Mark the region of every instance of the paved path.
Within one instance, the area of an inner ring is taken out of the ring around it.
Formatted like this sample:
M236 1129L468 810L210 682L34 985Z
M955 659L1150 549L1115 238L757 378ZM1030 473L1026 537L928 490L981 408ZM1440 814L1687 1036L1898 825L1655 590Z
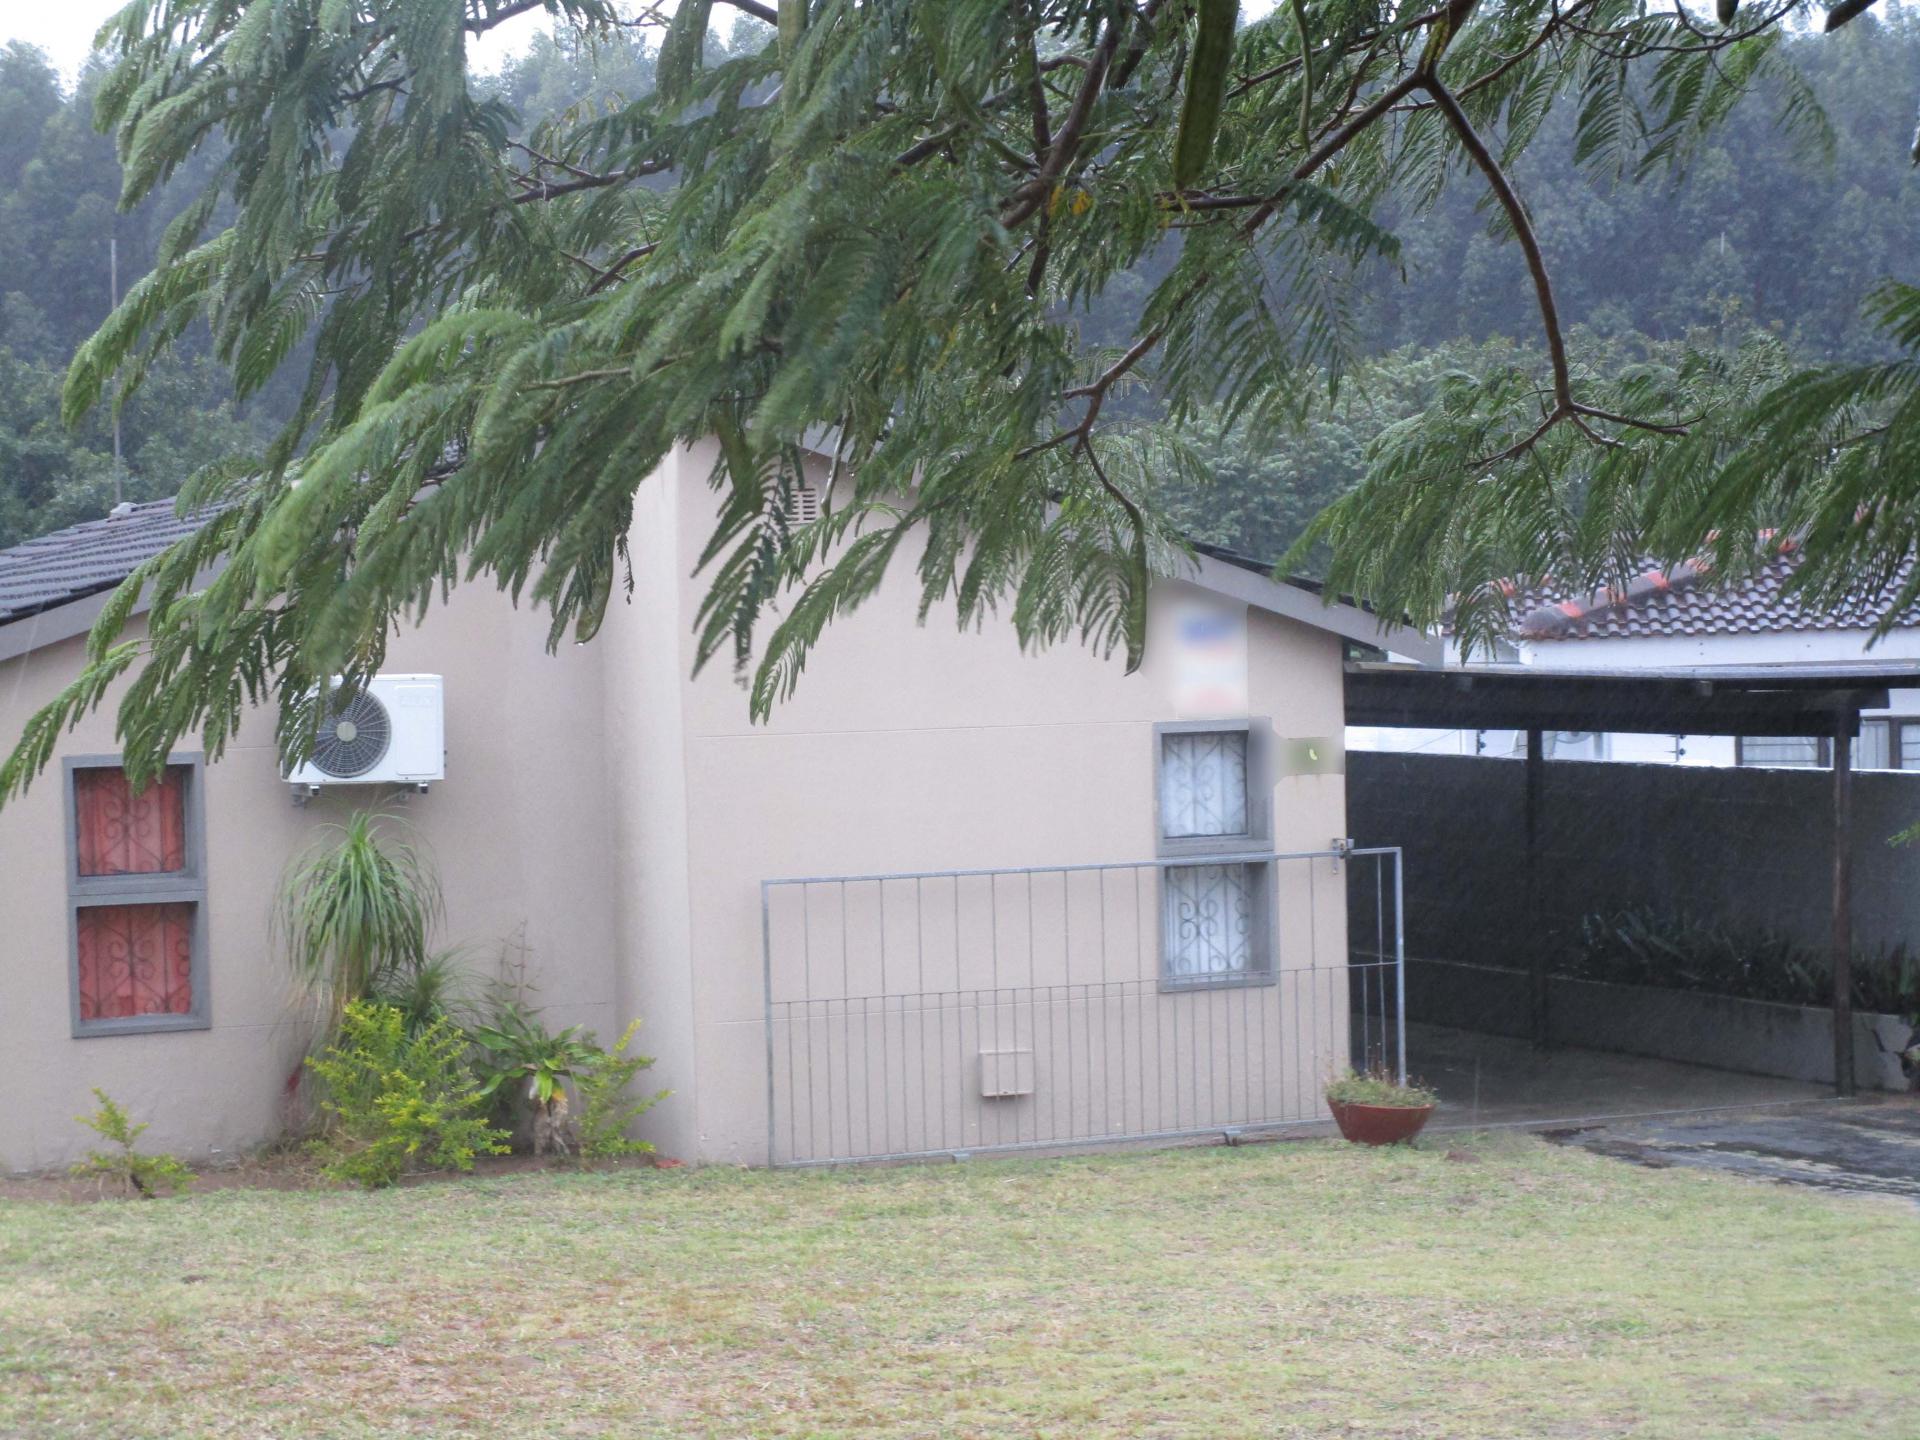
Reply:
M1834 1190L1902 1196L1920 1207L1920 1096L1883 1096L1847 1101L1835 1100L1762 1111L1744 1111L1622 1122L1546 1131L1552 1140L1650 1166L1682 1165L1727 1171L1756 1178Z
M1407 1026L1410 1067L1414 1077L1438 1090L1442 1104L1433 1124L1473 1129L1484 1126L1560 1122L1569 1127L1610 1122L1624 1117L1732 1106L1773 1105L1831 1097L1831 1086L1732 1073L1689 1064L1568 1047L1538 1050L1525 1041L1411 1023Z

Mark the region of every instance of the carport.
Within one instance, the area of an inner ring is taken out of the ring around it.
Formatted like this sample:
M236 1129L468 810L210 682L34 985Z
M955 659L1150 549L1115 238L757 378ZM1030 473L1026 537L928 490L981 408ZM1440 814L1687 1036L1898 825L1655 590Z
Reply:
M1345 679L1346 721L1352 727L1519 731L1525 735L1522 906L1534 936L1543 933L1539 852L1545 788L1545 734L1558 731L1824 739L1831 743L1832 763L1827 801L1831 845L1830 912L1831 1000L1834 1089L1843 1097L1854 1090L1853 953L1853 746L1863 712L1887 708L1890 690L1920 688L1920 664L1871 662L1697 667L1631 671L1568 670L1501 664L1432 668L1401 663L1350 662ZM1549 1044L1548 996L1551 978L1546 945L1535 943L1531 951L1529 1026L1535 1047Z

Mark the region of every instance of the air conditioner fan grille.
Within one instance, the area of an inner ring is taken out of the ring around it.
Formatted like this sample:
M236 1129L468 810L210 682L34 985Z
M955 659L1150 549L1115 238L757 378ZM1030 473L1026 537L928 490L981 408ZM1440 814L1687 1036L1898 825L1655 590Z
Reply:
M324 774L337 779L348 779L363 775L375 768L386 755L391 739L391 722L385 705L369 694L359 694L335 707L321 724L312 753L312 765Z

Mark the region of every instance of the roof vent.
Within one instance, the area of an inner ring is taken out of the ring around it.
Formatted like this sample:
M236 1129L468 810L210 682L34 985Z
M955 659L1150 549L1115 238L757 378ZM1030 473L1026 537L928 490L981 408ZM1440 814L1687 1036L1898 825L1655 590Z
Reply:
M113 506L108 513L108 519L123 519L132 515L136 508L134 502L128 501L123 501Z

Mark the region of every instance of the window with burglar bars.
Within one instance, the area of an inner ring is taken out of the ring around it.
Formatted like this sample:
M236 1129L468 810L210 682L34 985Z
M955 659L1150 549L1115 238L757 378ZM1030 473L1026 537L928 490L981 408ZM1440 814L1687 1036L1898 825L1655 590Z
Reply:
M1260 778L1263 758L1253 722L1159 725L1155 734L1158 798L1157 852L1163 859L1206 855L1209 863L1169 864L1162 871L1162 984L1169 988L1260 982L1272 975L1267 938L1271 930L1272 865L1250 857L1271 852L1270 810ZM1245 863L1220 858L1240 853L1250 855Z
M201 852L200 766L197 761L172 762L142 790L133 788L117 757L68 759L65 767L68 841L68 893L71 942L70 981L73 1033L77 1036L202 1027L207 1023L204 927L206 888Z

